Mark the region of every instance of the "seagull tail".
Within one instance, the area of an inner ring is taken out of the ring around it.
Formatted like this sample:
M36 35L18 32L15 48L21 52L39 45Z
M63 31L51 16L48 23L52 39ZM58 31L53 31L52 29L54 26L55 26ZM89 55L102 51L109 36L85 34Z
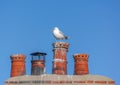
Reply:
M69 39L69 37L67 36L65 36L65 39Z

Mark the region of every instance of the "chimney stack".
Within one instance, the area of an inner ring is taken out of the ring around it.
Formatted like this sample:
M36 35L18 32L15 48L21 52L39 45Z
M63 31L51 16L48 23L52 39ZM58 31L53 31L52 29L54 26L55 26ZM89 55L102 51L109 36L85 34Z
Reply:
M57 42L53 43L53 49L54 47L53 51L54 55L53 64L52 72L53 74L66 75L67 73L67 58L66 58L68 50L69 44L65 42Z
M46 53L36 52L35 53L31 53L32 58L31 63L32 64L31 71L31 75L40 75L45 73L45 59Z
M88 54L75 54L74 57L74 64L75 62L74 67L74 74L76 75L80 75L89 74L88 63Z
M27 74L26 73L25 61L25 57L26 58L24 54L18 54L10 56L11 60L11 77L19 76Z

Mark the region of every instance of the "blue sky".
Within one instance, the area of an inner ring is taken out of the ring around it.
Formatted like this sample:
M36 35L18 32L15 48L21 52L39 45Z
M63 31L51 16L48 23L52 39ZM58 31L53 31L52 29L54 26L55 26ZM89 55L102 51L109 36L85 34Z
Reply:
M96 74L106 76L111 78L116 81L116 85L120 85L120 80L119 82L120 76L120 44L120 1L118 0L0 0L0 57L1 55L0 62L0 85L4 85L4 81L10 77L10 73L11 65L10 55L15 54L24 54L27 56L26 60L26 64L27 74L29 75L31 71L31 66L30 59L31 61L30 53L38 51L45 52L47 53L46 60L46 66L47 74L51 74L52 70L52 63L53 55L52 48L53 50L52 43L56 41L52 34L52 31L55 26L59 27L66 35L70 36L70 39L65 41L66 42L70 43L70 45L69 50L67 55L68 63L68 74L72 75L74 70L73 55L77 53L85 53L89 54L89 68L90 74Z

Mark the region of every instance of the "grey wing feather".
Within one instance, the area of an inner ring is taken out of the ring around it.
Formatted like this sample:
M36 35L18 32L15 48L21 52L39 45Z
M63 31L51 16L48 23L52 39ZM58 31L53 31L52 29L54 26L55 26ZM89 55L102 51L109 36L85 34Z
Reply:
M64 33L60 31L58 32L63 35L64 35Z

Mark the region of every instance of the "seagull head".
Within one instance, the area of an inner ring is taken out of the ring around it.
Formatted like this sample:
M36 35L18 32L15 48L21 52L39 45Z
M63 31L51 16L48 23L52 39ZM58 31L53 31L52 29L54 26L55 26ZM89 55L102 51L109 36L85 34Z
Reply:
M54 30L59 30L59 28L58 27L54 27Z

